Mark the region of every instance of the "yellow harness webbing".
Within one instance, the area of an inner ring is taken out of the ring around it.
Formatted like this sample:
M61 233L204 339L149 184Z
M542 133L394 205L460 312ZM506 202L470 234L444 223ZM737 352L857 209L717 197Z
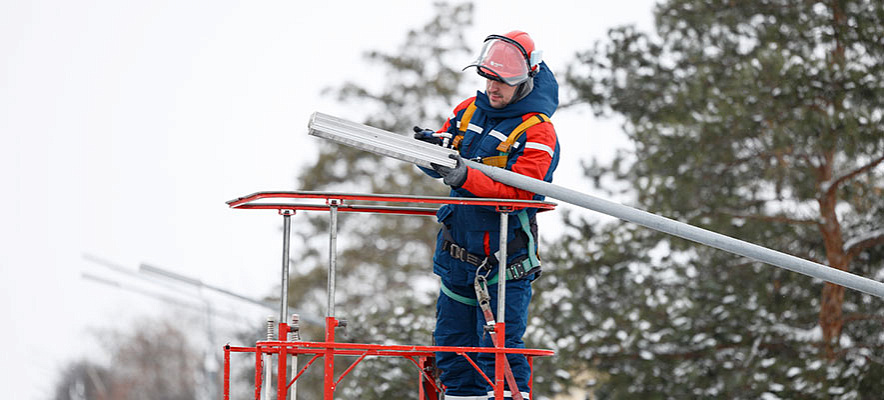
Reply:
M508 135L507 139L501 142L496 149L501 153L497 156L484 157L481 161L484 164L502 168L505 168L508 162L508 158L514 144L523 133L533 126L545 122L549 122L550 118L542 113L538 113L525 120L520 124ZM464 134L467 130L471 119L477 108L474 100L466 109L460 120L458 130ZM452 141L454 149L459 149L459 146L463 139L464 135L459 135Z
M498 167L505 168L509 159L509 155L516 140L529 128L540 123L550 121L546 115L542 114L538 114L526 120L516 127L506 140L500 143L496 149L501 153L497 156L484 157L481 162L485 164Z

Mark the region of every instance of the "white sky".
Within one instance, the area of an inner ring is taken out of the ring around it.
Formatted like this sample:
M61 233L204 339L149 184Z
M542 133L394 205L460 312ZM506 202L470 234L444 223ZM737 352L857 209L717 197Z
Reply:
M271 211L232 211L223 202L262 190L294 190L295 171L315 159L315 138L305 135L308 116L318 110L347 118L349 111L318 92L345 79L379 81L382 76L366 76L361 53L371 49L395 50L407 29L422 26L433 13L431 1L360 2L234 1L150 1L146 2L33 0L4 2L0 7L0 201L0 342L5 347L0 358L0 384L7 399L49 399L61 366L99 349L90 328L123 328L148 315L160 315L169 309L164 303L81 279L83 271L118 280L115 274L82 257L89 253L134 270L144 261L253 297L274 294L279 277L281 218ZM519 29L529 32L562 82L565 63L617 25L636 22L644 31L650 29L652 0L611 2L565 1L486 1L476 6L475 28L469 32L477 50L485 35ZM616 147L625 144L617 122L596 119L586 109L557 112L554 119L562 144L562 159L555 183L587 192L588 184L579 180L578 161L594 155L608 160ZM239 307L246 320L257 324L267 311Z

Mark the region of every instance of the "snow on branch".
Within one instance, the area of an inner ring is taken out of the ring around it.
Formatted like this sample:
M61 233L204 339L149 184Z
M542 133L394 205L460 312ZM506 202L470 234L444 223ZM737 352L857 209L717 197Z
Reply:
M846 241L843 246L843 250L848 256L851 259L861 252L862 250L878 245L884 244L884 229L878 229L867 232L865 232Z
M870 170L876 166L884 161L884 154L882 156L872 160L865 165L835 179L828 187L824 192L829 192L837 189L843 183L853 178L858 175Z

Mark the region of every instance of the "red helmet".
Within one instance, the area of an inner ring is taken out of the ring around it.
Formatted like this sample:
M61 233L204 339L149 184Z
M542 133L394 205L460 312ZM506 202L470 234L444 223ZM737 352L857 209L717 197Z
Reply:
M503 35L491 35L486 38L483 48L478 58L464 69L475 66L479 75L494 80L500 81L512 86L525 82L536 74L539 68L541 51L535 51L534 42L527 33L520 31L513 31Z
M512 31L502 36L512 39L520 44L525 51L530 63L530 58L535 49L535 45L533 39L526 33L522 31Z

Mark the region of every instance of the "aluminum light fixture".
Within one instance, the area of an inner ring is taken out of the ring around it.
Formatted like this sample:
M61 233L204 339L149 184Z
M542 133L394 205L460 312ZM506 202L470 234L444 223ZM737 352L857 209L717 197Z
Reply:
M318 112L314 112L308 124L309 134L362 150L412 163L427 168L431 168L431 163L447 166L453 168L457 163L449 155L458 153L454 150L413 139L410 135L402 135L369 126Z

